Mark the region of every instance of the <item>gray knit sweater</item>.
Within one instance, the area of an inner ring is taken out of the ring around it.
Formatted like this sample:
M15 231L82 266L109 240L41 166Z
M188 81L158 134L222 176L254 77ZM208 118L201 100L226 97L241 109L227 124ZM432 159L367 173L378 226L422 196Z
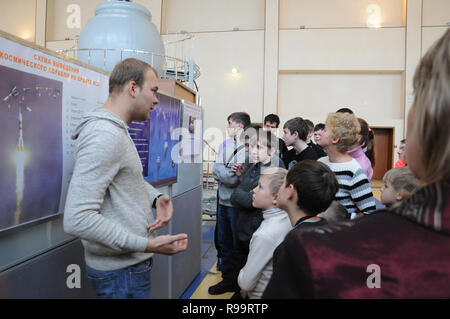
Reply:
M72 138L76 140L75 164L68 191L64 213L64 231L72 235L81 238L85 251L85 259L88 266L98 270L114 270L124 268L150 258L152 254L144 253L147 248L148 238L156 236L146 228L155 220L150 207L159 192L144 180L142 172L142 166L135 146L128 133L127 126L123 120L114 114L104 109L97 109L84 117Z

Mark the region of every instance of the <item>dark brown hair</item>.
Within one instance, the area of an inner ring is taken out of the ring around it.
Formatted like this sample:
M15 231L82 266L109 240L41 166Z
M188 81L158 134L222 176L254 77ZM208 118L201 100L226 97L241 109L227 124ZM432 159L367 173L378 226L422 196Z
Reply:
M294 165L289 171L286 177L286 187L293 184L298 196L297 206L309 215L316 215L326 210L330 205L338 190L338 182L335 175L328 166L321 162L312 160L305 160Z
M300 117L296 117L289 120L284 124L283 129L287 128L288 129L289 129L291 135L293 135L295 131L296 132L298 133L298 137L305 142L307 138L309 133L309 128L305 120Z
M366 148L365 153L371 163L371 166L374 167L375 165L375 140L373 131L370 129L368 123L363 119L362 118L358 118L358 120L360 124L361 129L360 134L362 138L361 137L360 145L364 148Z
M133 58L129 58L122 61L116 65L111 74L109 80L109 94L121 92L125 84L130 81L134 81L141 89L145 79L145 74L147 69L151 69L155 74L158 77L156 70L152 68L149 64L143 61Z

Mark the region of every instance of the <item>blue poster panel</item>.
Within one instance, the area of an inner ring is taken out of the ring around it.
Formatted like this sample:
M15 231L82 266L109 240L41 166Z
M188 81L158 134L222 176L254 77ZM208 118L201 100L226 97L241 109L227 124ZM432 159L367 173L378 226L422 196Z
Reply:
M62 82L23 72L4 66L0 66L0 147L1 151L0 164L0 230L24 223L29 221L58 213L61 191L61 178L54 178L62 175Z
M144 178L155 187L176 183L178 172L178 149L179 135L175 134L180 125L181 101L173 97L158 93L159 104L156 105L150 116L149 125L150 123L149 154L147 176Z
M108 95L108 78L106 74L102 74L9 39L0 35L0 232L28 224L43 222L52 216L62 213L64 208L66 195L74 163L75 143L71 136L85 114L104 103Z
M144 178L148 176L149 151L150 133L150 121L141 122L133 121L129 126L129 133L135 145L141 161L143 168L143 172Z

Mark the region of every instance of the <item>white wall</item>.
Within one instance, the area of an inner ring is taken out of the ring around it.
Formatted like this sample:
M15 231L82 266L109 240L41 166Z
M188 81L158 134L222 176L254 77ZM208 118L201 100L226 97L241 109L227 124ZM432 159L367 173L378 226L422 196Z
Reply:
M36 0L0 0L0 30L7 32L26 40L33 42L35 41L35 26L36 4Z
M377 13L372 9L374 4L380 8L379 16L382 27L400 27L405 25L405 19L403 10L404 0L313 0L280 0L280 29L287 29L291 28L296 29L302 26L309 28L337 28L366 27L368 19L375 18Z
M279 115L286 120L293 117L298 116L310 119L316 122L323 122L329 112L333 112L342 107L349 107L356 112L357 116L365 118L369 123L373 119L403 119L402 107L402 73L374 73L324 72L305 73L294 74L280 74L279 107Z
M201 68L201 77L196 81L205 111L205 129L218 127L225 136L226 117L233 112L244 111L249 113L253 121L260 123L263 119L263 113L264 43L265 0L229 0L225 1L217 0L166 0L163 7L162 32L174 33L184 30L190 32L196 39L192 42L195 61ZM240 71L235 76L230 72L235 67ZM231 31L236 27L241 31ZM172 51L168 50L167 54L172 55Z
M423 0L423 10L422 33L422 57L430 47L431 47L433 43L443 35L447 29L450 22L450 0Z
M405 28L371 29L364 28L358 29L336 29L280 30L279 65L280 71L289 70L403 70L405 63Z
M191 32L211 32L230 31L236 28L243 30L264 30L264 18L265 0L188 0L164 0L165 19L163 22L163 28L162 33L172 33L184 30Z
M196 81L205 111L205 128L220 128L225 135L226 118L233 112L244 111L249 113L253 121L258 122L262 121L263 88L262 84L264 67L264 31L240 31L238 32L216 32L195 34L194 46L195 56L195 61L201 68L201 77ZM235 75L231 73L233 67L238 69L239 73ZM240 49L245 47L245 50Z
M423 21L422 25L425 27L432 26L443 26L447 25L450 21L450 1L446 0L423 0Z

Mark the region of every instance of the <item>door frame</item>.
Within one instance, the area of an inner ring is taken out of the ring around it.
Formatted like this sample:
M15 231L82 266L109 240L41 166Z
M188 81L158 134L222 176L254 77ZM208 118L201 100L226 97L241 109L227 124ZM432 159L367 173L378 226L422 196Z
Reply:
M394 162L395 144L395 138L396 134L395 127L393 126L378 126L374 125L374 126L369 125L369 128L372 129L385 129L392 130L391 145L392 145L391 150L391 155L389 161L391 169L392 168L394 167Z

